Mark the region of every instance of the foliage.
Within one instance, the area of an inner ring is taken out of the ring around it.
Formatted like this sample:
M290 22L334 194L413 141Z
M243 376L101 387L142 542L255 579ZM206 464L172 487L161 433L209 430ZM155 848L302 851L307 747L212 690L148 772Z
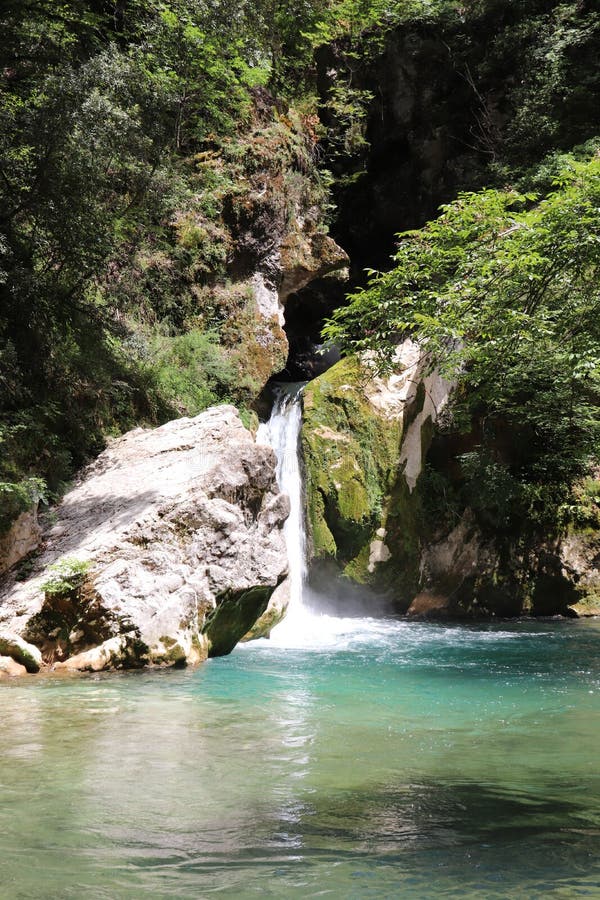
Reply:
M441 14L458 10L461 4L448 0L332 0L326 5L310 36L314 45L326 44L344 39L357 51L360 44L367 38L380 47L383 35L388 31L405 22L413 23L438 18Z
M230 396L231 390L193 363L183 385L181 359L172 365L160 350L159 366L131 349L144 345L144 328L171 335L195 327L210 331L215 325L211 290L225 279L231 255L231 236L221 217L227 194L252 190L260 169L249 149L255 90L276 67L276 55L294 44L293 29L302 25L296 14L285 25L285 41L273 31L284 27L283 19L271 20L272 2L253 3L131 0L114 4L99 0L54 3L47 0L6 1L0 12L0 427L5 437L0 458L0 480L16 485L33 474L43 478L53 491L69 478L72 470L101 449L105 433L172 416L184 406L196 409ZM191 391L191 376L208 379ZM222 303L218 313L226 321L227 309ZM281 169L297 151L290 149Z
M575 530L579 532L591 531L596 532L600 531L600 471L595 471L595 477L585 477L574 486L572 502L566 512Z
M217 335L213 332L192 331L172 338L156 338L153 355L158 386L167 400L183 414L196 415L211 405L230 399L235 394L236 370L229 360L225 350L219 345Z
M42 479L34 477L28 477L19 482L0 482L0 533L8 529L14 519L23 512L29 509L35 504L46 499L46 484Z
M507 98L510 109L500 143L492 149L501 157L495 161L501 177L505 177L528 161L535 163L546 153L556 147L567 149L589 138L597 127L597 110L600 79L596 63L600 38L600 13L587 2L560 2L546 3L530 0L517 17L507 15L506 2L493 4L490 10L485 3L482 10L478 10L479 4L473 4L474 25L491 16L493 22L505 22L492 39L486 58L480 65L480 80L484 82L495 68L495 79L501 74L498 70L499 65L511 80Z
M362 76L381 54L392 29L447 25L445 35L465 26L457 41L485 51L475 74L485 81L488 57L493 80L501 73L513 108L503 140L504 162L496 155L498 177L509 177L523 147L530 161L542 146L567 147L590 136L584 130L594 118L594 52L599 16L586 3L516 4L506 1L460 3L449 0L193 0L4 0L0 13L0 467L3 522L9 522L36 477L55 492L84 461L101 449L106 434L228 400L248 405L261 388L276 350L255 322L247 295L248 279L268 250L264 222L282 231L300 209L309 227L324 228L332 179L327 168L354 176L363 166L373 92ZM316 57L326 43L333 61L317 105ZM491 193L483 215L492 219ZM497 63L510 60L510 72Z
M43 592L50 596L64 596L80 587L91 567L91 562L70 558L64 558L46 569L46 578L40 587Z
M479 469L475 481L488 487L498 499L498 520L508 525L524 514L540 520L557 507L573 483L600 452L600 292L598 280L600 255L600 157L583 162L572 158L563 168L551 193L538 203L535 196L490 190L462 196L422 230L402 234L391 272L373 275L368 287L355 294L347 308L337 312L326 328L326 336L352 352L372 352L382 370L392 369L397 342L408 336L420 340L432 368L437 366L456 384L452 427L472 432L477 454L462 460L465 471ZM482 497L481 508L490 505Z

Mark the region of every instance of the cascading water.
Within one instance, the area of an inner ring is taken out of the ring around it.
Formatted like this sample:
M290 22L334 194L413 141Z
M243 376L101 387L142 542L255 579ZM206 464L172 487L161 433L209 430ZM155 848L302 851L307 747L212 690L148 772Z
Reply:
M260 425L256 442L271 446L275 451L277 458L277 479L281 490L290 497L290 514L284 528L284 532L289 563L290 601L286 618L276 630L281 636L284 632L290 632L310 615L303 605L303 584L306 574L306 542L303 503L303 491L299 449L299 440L302 423L301 395L304 383L278 385L270 421Z
M312 606L318 605L318 596L312 591L312 604L308 604L305 583L307 573L303 483L299 441L302 424L302 391L306 382L279 384L275 392L275 399L270 420L259 427L257 442L273 447L277 457L277 477L280 489L290 497L290 514L284 528L284 532L289 562L290 602L286 616L282 622L273 629L270 642L272 646L300 649L316 649L335 646L358 635L364 635L379 627L376 620L368 618L342 618L321 613Z

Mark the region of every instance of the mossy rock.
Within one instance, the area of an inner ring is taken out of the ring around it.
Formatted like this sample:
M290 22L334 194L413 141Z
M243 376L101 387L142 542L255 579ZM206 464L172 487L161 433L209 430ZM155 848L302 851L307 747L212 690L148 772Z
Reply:
M245 591L237 592L227 592L217 600L218 605L208 618L203 629L203 634L207 637L209 645L208 657L216 657L229 654L240 640L248 633L266 609L270 598L274 591L274 586L256 586Z
M35 646L29 643L19 636L8 632L0 632L0 655L10 657L25 668L30 673L37 673L40 669L42 665L42 656L40 650Z
M354 582L393 595L398 609L406 608L417 588L420 554L421 508L418 487L410 493L400 463L404 423L414 418L416 404L424 402L420 394L402 416L388 416L369 401L370 374L355 358L341 361L306 387L304 394L304 420L302 442L306 479L307 507L311 557L315 560L336 559L340 574ZM432 435L430 427L424 437L427 443Z

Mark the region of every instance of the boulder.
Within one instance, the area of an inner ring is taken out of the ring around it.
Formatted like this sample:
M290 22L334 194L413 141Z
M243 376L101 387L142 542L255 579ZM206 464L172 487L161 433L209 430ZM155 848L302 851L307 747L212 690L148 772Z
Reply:
M583 564L579 573L567 565L565 548L559 538L542 538L525 548L516 535L483 531L473 511L466 508L455 526L438 540L423 543L419 584L420 592L407 611L410 616L421 618L440 618L511 617L523 615L546 616L575 616L580 610L571 608L584 592L577 584L580 579L584 586L590 574Z
M446 619L449 615L449 610L450 602L447 596L433 594L422 590L413 600L406 614L412 618L425 619Z
M290 601L290 581L288 577L273 593L264 612L242 639L242 643L261 638L268 638L273 628L281 622L285 617Z
M21 513L11 526L8 531L0 535L0 576L38 548L41 537L41 529L38 522L37 513L37 502L31 509Z
M25 668L27 672L34 673L38 672L42 664L42 655L39 648L27 642L23 638L16 634L4 630L0 632L0 655L10 657Z
M144 664L145 647L136 647L137 639L135 633L112 638L95 647L71 657L64 661L56 663L54 667L56 670L81 671L99 671L107 669L134 668Z
M114 441L83 474L58 507L56 524L45 535L45 549L27 582L20 583L9 577L0 593L0 623L43 648L46 663L67 662L69 668L122 667L144 664L172 665L198 662L207 656L229 652L264 611L273 592L288 573L283 530L290 503L280 492L275 478L275 455L269 447L258 446L232 406L214 407L193 419L180 419L153 430L137 429ZM72 660L100 645L93 657Z
M27 675L27 669L22 665L9 656L0 656L0 676L17 677Z
M291 293L299 291L312 282L329 274L343 270L351 264L347 254L328 234L298 226L289 230L281 246L281 262L283 275L278 297L283 303Z

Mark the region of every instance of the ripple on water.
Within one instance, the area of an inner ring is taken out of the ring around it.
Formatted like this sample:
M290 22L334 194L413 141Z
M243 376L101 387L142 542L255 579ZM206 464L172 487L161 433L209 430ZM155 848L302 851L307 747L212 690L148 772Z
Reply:
M0 896L76 898L199 897L213 892L236 897L266 894L275 897L533 897L600 896L600 784L595 763L600 732L600 630L595 623L522 622L464 626L322 617L289 646L279 639L239 647L231 657L212 661L198 670L96 676L79 679L29 680L0 689L0 853L3 863Z

